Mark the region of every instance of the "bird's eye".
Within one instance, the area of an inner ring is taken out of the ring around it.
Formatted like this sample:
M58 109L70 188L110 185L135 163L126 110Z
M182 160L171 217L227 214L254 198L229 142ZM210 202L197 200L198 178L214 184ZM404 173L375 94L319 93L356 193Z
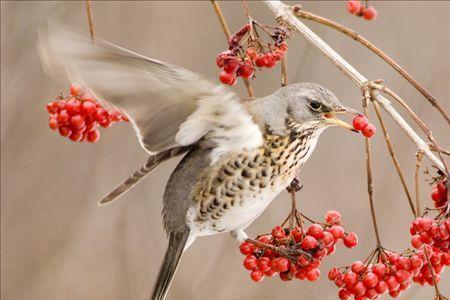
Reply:
M320 109L321 105L322 104L318 101L311 101L310 103L310 107L315 110L316 110Z

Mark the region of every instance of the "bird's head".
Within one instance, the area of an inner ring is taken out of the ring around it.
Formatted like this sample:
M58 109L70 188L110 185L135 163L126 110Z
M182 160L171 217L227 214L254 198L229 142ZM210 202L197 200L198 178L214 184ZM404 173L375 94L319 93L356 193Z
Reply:
M299 125L308 125L313 127L324 128L335 126L339 126L354 131L353 126L337 118L335 115L345 113L352 113L357 114L357 111L344 106L332 92L318 84L306 82L308 83L299 83L286 86L282 88L278 91L286 101L287 107L287 115L290 120Z

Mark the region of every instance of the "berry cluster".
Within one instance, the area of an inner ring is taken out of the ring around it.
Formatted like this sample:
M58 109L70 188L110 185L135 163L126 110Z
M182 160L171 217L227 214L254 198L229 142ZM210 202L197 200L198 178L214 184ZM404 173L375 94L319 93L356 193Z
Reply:
M410 286L412 278L422 272L423 267L426 263L425 255L412 253L399 254L382 249L378 249L374 252L376 257L375 263L366 262L356 261L349 266L338 269L334 268L329 271L328 278L336 284L340 289L338 295L340 299L345 300L350 299L353 295L355 299L376 299L381 295L387 293L392 297L397 297Z
M372 137L376 132L376 127L372 124L370 124L366 116L362 115L356 115L352 121L354 129L358 131L361 131L364 136L368 138Z
M366 20L375 20L378 14L377 10L373 7L371 6L365 7L365 6L361 4L360 0L348 0L347 3L347 11L352 14L354 14L359 17L363 17Z
M281 280L285 281L289 281L295 278L302 280L316 281L320 276L320 272L319 267L323 258L334 253L336 245L342 239L344 244L348 248L356 247L358 239L355 233L350 233L346 234L342 226L340 213L335 211L328 211L326 214L326 224L312 223L304 232L299 225L291 230L278 226L274 227L271 233L257 237L258 245L256 246L251 241L243 242L240 246L240 250L242 254L246 255L243 264L245 268L251 271L250 278L256 282L263 280L264 276L272 277L278 273ZM267 245L270 247L265 247L261 245Z
M46 107L50 115L49 120L49 127L54 130L58 129L61 136L71 138L69 139L76 142L80 141L97 142L100 137L99 126L106 128L111 126L114 122L128 121L127 117L119 111L114 109L110 110L105 109L88 91L75 84L71 84L70 89L70 95L66 97L59 97L58 100L48 103Z
M441 252L439 249L428 246L424 246L427 252L428 258L427 260L424 249L418 250L415 255L423 262L423 264L419 271L413 272L413 281L421 285L427 284L434 285L434 281L439 282L440 280L440 274L444 271L445 267L450 265L450 253ZM434 279L428 264L428 259L429 259L434 275Z
M448 198L447 181L443 179L441 179L434 185L433 190L431 194L431 197L434 202L435 209L436 208L446 208L444 207L448 205Z
M432 246L434 250L443 252L444 253L450 253L450 217L448 216L444 218L432 219L428 217L419 217L414 220L410 228L410 232L412 236L411 243L414 248L418 249L422 248L424 244Z
M284 57L288 47L285 41L287 36L287 31L283 28L276 28L275 33L270 33L270 37L275 41L273 45L263 43L258 37L254 37L252 32L256 30L254 26L256 25L263 28L268 32L266 27L254 21L250 24L246 24L233 34L229 41L229 49L220 53L216 58L216 63L218 67L222 69L219 78L222 83L229 85L233 85L237 82L237 77L250 78L254 75L255 67L262 68L272 68ZM242 43L244 40L248 42L246 48ZM247 35L248 39L244 39Z

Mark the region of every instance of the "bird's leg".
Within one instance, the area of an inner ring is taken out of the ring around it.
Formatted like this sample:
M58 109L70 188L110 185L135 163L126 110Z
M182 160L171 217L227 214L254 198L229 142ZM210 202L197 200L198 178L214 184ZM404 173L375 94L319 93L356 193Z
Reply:
M240 229L239 230L231 231L232 238L233 236L237 241L241 243L247 240L248 239L248 235L243 231L245 230Z

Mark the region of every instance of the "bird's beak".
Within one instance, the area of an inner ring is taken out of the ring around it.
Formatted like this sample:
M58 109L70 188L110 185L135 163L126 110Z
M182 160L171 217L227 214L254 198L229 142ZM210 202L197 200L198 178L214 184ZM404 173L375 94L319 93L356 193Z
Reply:
M337 126L345 128L355 132L357 132L352 125L349 124L341 120L334 115L336 114L347 113L354 114L358 114L360 113L355 110L347 107L342 107L341 109L335 110L332 112L324 114L324 118L326 119L326 122L332 126Z

